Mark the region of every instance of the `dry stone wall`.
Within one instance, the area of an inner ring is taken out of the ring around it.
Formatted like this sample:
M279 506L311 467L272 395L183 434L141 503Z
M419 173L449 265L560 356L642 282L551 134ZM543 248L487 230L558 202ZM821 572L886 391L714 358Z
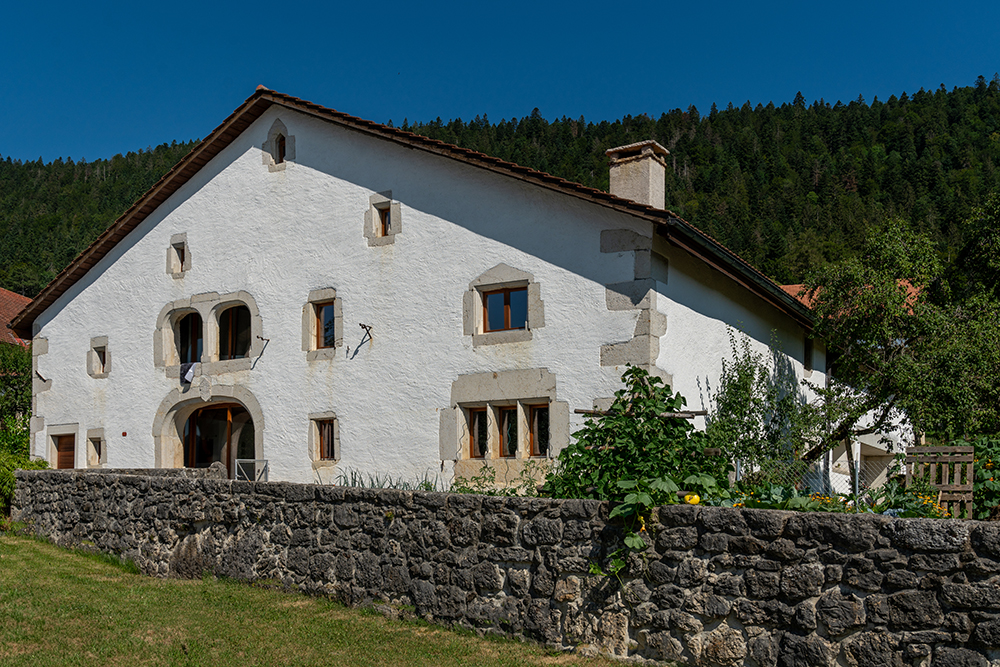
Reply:
M646 552L629 556L628 575L619 579L590 573L592 564L607 565L607 557L621 546L621 528L608 520L608 505L594 501L507 498L308 485L58 471L18 472L13 517L62 545L85 545L133 559L145 574L196 578L206 571L243 580L268 580L354 604L375 604L441 622L534 639L550 645L705 666L831 666L1000 667L1000 524L683 506L660 508L649 524Z

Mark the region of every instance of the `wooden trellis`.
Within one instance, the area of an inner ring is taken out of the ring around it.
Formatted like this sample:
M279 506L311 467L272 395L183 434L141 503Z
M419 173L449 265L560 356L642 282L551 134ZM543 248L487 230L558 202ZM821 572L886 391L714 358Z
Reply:
M963 511L965 516L971 518L973 514L974 452L973 446L920 446L907 448L905 461L906 469L906 484L908 488L914 479L921 478L927 479L938 491L938 503L954 517L960 517Z

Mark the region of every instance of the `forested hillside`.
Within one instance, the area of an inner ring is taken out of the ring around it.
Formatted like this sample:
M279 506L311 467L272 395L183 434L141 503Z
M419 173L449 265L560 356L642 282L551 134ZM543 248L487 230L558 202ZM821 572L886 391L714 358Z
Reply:
M66 160L23 162L7 158L0 161L0 286L32 297L194 146L194 142L174 143L91 162Z
M987 193L1000 187L1000 76L989 82L981 76L973 86L900 95L868 104L861 98L848 104L818 101L808 105L800 93L792 103L712 109L702 116L694 107L662 114L657 120L643 115L612 122L593 123L565 118L547 123L537 110L529 117L493 123L484 118L403 125L405 129L487 153L604 190L608 189L607 148L653 138L668 148L673 156L667 178L667 208L703 229L781 283L801 282L809 267L859 252L868 228L896 215L933 238L946 262L963 246L962 222Z
M546 121L537 109L528 117L494 123L485 118L402 125L405 129L487 153L601 189L608 188L607 148L652 138L672 151L667 178L667 207L708 232L781 283L801 282L809 268L858 253L869 229L890 217L902 217L914 230L929 234L946 263L965 245L963 222L990 191L1000 189L1000 76L990 81L980 77L972 86L893 96L886 100L807 104L800 93L790 104L713 108L706 115L691 107L662 114L659 118L640 116L593 123L581 118ZM192 147L193 143L177 143L88 163L0 161L0 286L32 296Z

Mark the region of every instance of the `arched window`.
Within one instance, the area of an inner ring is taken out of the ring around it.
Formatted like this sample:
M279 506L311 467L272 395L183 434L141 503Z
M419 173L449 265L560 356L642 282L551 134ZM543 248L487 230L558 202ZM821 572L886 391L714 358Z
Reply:
M247 306L239 305L223 310L219 315L219 359L223 361L248 357L251 341L251 315Z
M286 140L284 134L278 134L275 138L275 153L274 158L275 164L280 164L285 161L286 149Z
M202 320L200 315L196 312L187 314L178 321L176 339L178 357L181 364L188 363L201 362L203 347Z

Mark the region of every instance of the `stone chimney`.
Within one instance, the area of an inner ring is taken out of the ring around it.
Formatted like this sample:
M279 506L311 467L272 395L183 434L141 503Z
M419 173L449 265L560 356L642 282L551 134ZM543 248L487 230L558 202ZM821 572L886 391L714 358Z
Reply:
M662 210L665 206L665 172L666 166L665 157L670 153L653 139L611 149L605 152L609 158L610 174L610 190L611 194L638 202Z

